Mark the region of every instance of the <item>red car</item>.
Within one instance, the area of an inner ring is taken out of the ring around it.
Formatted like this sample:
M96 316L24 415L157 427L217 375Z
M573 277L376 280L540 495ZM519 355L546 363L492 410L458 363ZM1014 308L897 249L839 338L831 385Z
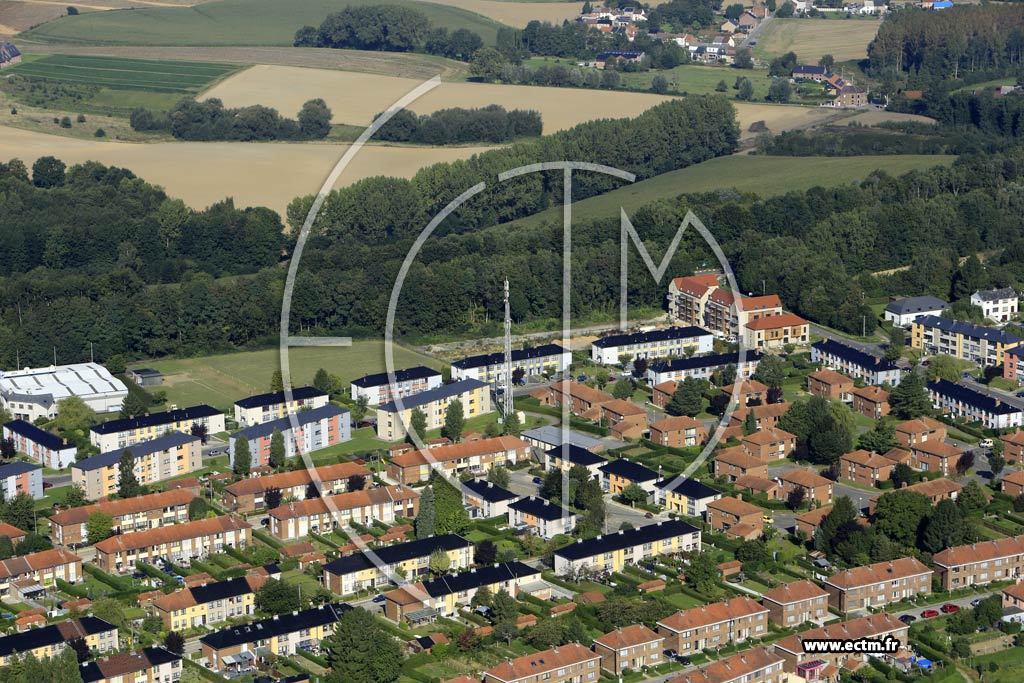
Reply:
M927 609L922 612L921 615L922 618L933 618L939 616L940 612L934 609Z
M940 611L946 614L951 614L957 612L961 609L957 604L948 603L941 606Z

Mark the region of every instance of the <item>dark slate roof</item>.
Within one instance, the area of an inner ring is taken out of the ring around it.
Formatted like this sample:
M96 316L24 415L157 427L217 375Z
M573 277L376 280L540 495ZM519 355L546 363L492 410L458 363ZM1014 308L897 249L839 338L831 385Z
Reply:
M675 359L671 361L654 364L649 369L655 373L659 373L709 367L719 367L739 363L739 352L734 353L728 353L712 354ZM762 356L761 352L747 351L746 356L746 362L759 362Z
M603 472L609 475L613 475L628 479L635 482L646 482L656 480L659 474L639 463L634 462L624 458L612 459L606 464L598 468Z
M216 650L244 644L306 629L337 622L343 613L354 608L346 603L331 603L302 611L279 615L247 624L229 627L201 637L200 642Z
M60 437L42 429L27 421L18 419L4 424L5 428L24 437L29 440L39 444L45 448L55 451L66 449L76 448L73 445L65 444Z
M197 420L210 417L222 412L208 405L203 404L186 408L124 419L113 420L92 427L91 431L100 434L108 434L146 427L157 426L187 420Z
M609 58L613 57L618 58L633 59L637 59L643 56L644 52L634 51L607 51L599 54L597 58L598 61L605 61Z
M987 395L969 388L943 379L927 383L929 390L946 397L990 413L1003 415L1021 412L1021 409L1000 400L996 397Z
M163 375L160 371L153 368L135 368L130 370L130 372L137 375L149 377L158 376Z
M1021 339L1005 331L932 315L925 315L917 318L914 323L929 327L934 327L946 332L986 340L993 343L1010 344L1017 344Z
M286 402L287 399L285 391L260 394L248 397L235 402L235 405L244 408L253 408L280 404ZM329 394L311 386L296 388L291 390L292 400L304 400L322 396L327 396Z
M233 439L243 435L249 441L273 434L275 429L284 432L291 429L293 418L301 426L327 418L349 413L349 410L330 404L320 407L298 412L293 415L280 418L271 421L250 426L231 435Z
M403 407L407 410L439 400L451 397L474 389L489 386L484 382L473 379L466 379L455 382L408 397L403 400ZM381 405L378 409L388 412L397 412L396 402L392 401Z
M493 503L516 499L520 495L485 480L477 478L466 482L462 482L461 486L484 500Z
M543 498L531 496L524 497L517 501L510 504L509 508L541 519L550 520L555 520L561 518L568 513L564 508Z
M606 459L592 452L574 444L569 443L558 446L545 451L552 458L557 458L566 460L571 463L586 466L594 465L606 462Z
M795 66L792 72L794 76L799 75L818 75L823 76L827 74L827 70L824 66L816 65L801 64Z
M711 332L697 326L688 326L686 327L673 327L645 332L606 336L591 343L601 349L602 348L670 340L691 338L703 336L711 336Z
M64 634L78 634L85 636L113 630L115 626L103 620L93 616L84 616L77 620L53 624L0 638L0 657L9 655L16 652L23 653L39 648L57 644L71 639Z
M21 53L15 45L9 42L0 42L0 62L6 62L21 55Z
M981 290L974 293L974 296L976 296L984 301L996 301L1006 299L1013 299L1017 298L1017 291L1010 287L993 290Z
M370 568L378 564L390 565L416 558L428 556L437 549L448 551L469 547L471 543L466 539L455 534L444 534L439 536L435 536L380 548L367 552L359 552L336 559L324 565L324 570L337 575L342 575Z
M90 661L80 665L80 671L84 683L93 683L117 676L124 678L124 674L132 674L150 666L156 666L182 659L182 656L171 652L161 647L147 646L141 650L131 653L116 655L109 660L104 660L103 664L109 670L109 675L105 674L97 661ZM133 680L134 676L128 676L128 680ZM125 670L130 664L133 668ZM138 665L135 669L133 662Z
M187 435L181 432L171 432L155 439L135 444L126 448L120 448L75 462L72 467L84 471L89 471L114 465L119 462L125 450L129 450L133 456L137 458L200 440L199 436Z
M898 366L894 363L883 358L842 343L829 339L825 339L811 345L820 352L836 356L854 365L874 371L884 371L895 370Z
M601 536L585 540L580 540L555 552L559 556L571 561L585 558L600 553L611 552L634 546L666 539L676 536L698 532L698 528L680 520L670 520Z
M42 465L21 461L13 461L6 464L0 465L0 480L13 476L36 470L42 470Z
M942 300L932 296L919 296L906 298L891 302L885 307L885 310L897 315L904 315L914 313L919 313L939 310L940 311L949 308L949 304Z
M198 604L203 604L218 600L245 595L253 592L246 576L226 580L193 587L189 589L192 596Z
M681 479L674 477L657 482L656 486L661 489L667 489L685 497L697 500L713 497L720 494L720 491L697 480L691 479Z
M512 350L511 355L513 363L525 360L559 355L567 352L564 348L557 344L546 344L526 349ZM504 351L495 353L472 356L452 363L452 367L467 369L499 364L504 362Z
M432 597L437 597L470 590L504 581L525 577L541 575L541 571L521 562L515 561L478 568L448 576L442 576L423 583L424 590Z
M442 375L439 371L433 369L425 366L415 366L417 367L395 370L395 382L402 382ZM366 388L386 385L390 382L387 372L367 375L354 380L351 383L359 387Z

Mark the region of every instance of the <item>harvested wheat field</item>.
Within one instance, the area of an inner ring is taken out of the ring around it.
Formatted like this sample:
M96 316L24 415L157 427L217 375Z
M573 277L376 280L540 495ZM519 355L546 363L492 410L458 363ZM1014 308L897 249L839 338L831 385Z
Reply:
M749 130L753 122L762 121L773 134L789 130L811 127L825 122L849 116L849 111L818 107L805 107L793 105L780 105L734 102L740 129L740 138L751 138L756 134Z
M567 19L571 20L580 14L583 2L513 2L505 0L424 0L432 3L451 6L480 14L507 25L519 28L525 27L530 20L537 20L560 24Z
M857 114L844 122L848 125L855 124L869 126L873 126L882 123L887 123L891 122L898 123L911 122L929 124L936 124L935 120L928 117L919 115L895 112L879 111L869 111Z
M830 54L838 61L866 58L867 47L877 32L880 24L879 19L865 18L861 19L774 19L766 24L758 39L758 44L754 50L755 54L763 59L769 59L791 51L796 53L801 63L816 63L823 54Z
M201 99L217 97L230 107L263 104L293 116L309 98L324 98L333 113L335 123L366 125L377 115L422 82L412 79L383 77L360 73L273 66L255 66L225 80L203 94ZM510 109L519 108L537 109L542 114L545 133L551 133L599 117L632 117L659 103L672 98L653 94L490 84L445 82L415 102L410 108L419 113L428 113L448 107L476 107L498 104Z
M145 144L80 140L0 126L0 159L20 158L30 166L39 156L53 155L71 164L92 160L129 169L146 180L162 186L170 194L181 198L193 207L201 208L230 195L239 206L267 206L282 213L292 198L317 192L330 170L346 149L346 145L267 143L208 143L174 142ZM487 149L483 147L431 148L378 146L365 147L337 182L340 187L366 177L383 174L410 177L420 168L436 162L458 160Z

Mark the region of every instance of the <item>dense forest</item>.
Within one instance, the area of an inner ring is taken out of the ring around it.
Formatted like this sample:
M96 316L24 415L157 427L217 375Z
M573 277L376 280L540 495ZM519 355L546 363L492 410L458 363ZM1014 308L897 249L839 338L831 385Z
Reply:
M542 117L536 110L507 110L498 104L485 107L469 109L458 107L439 110L430 114L420 115L406 109L400 110L377 131L375 138L383 141L406 142L433 145L457 144L475 142L499 143L524 137L535 137L542 134Z
M236 108L226 108L221 100L214 98L200 102L190 98L184 98L176 103L167 113L137 107L130 115L130 124L135 131L168 131L177 139L196 141L254 141L323 139L330 131L332 114L323 99L308 100L302 107L296 119L283 118L276 109L258 105Z

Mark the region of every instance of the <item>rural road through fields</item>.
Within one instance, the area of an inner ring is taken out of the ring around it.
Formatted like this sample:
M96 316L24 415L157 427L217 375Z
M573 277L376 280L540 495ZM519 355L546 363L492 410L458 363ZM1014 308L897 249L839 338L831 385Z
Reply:
M738 47L738 49L746 48L750 47L751 42L756 42L758 37L765 26L774 18L774 14L767 14L765 18L749 32L743 42Z

